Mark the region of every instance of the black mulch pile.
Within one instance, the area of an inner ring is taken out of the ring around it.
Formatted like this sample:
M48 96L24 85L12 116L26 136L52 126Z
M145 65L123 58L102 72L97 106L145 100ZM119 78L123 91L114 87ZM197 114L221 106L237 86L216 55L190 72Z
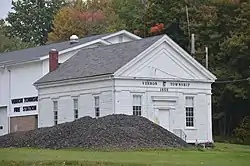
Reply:
M8 134L0 137L0 148L7 148L14 147L19 148L23 147L42 148L56 149L73 148L96 149L128 149L155 148L179 148L188 147L187 143L167 130L161 127L147 119L139 116L117 115L110 115L97 119L89 117L84 117L75 121L57 125L52 127L42 128L26 132L20 132Z

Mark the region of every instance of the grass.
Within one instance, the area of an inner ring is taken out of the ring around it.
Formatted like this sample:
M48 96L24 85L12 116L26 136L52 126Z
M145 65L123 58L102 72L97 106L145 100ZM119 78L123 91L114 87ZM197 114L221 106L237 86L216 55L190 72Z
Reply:
M200 165L205 166L249 166L250 160L250 146L217 143L215 149L211 150L156 150L152 151L148 150L142 151L120 152L116 151L110 152L93 151L73 150L51 150L29 149L0 149L0 166L8 165L11 166L32 166L36 165L41 166L100 166L142 166L149 165L156 166L160 165L169 166L196 166Z

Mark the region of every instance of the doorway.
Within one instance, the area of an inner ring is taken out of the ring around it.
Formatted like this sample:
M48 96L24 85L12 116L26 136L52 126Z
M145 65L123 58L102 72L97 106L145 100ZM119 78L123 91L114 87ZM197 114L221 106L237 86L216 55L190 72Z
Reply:
M170 130L170 109L159 109L159 117L158 115L159 119L160 125L164 128L168 130Z

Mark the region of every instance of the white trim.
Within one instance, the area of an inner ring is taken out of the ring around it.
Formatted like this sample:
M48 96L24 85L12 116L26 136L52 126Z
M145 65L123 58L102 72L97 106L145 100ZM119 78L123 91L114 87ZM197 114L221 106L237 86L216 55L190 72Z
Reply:
M165 42L171 46L176 51L185 59L192 65L197 69L212 82L213 82L217 79L215 75L214 75L198 62L185 51L177 44L171 39L166 35L165 35L157 41L148 48L141 53L125 65L119 69L114 73L116 75L114 76L119 76L134 65L135 64L145 57L149 53L151 52L157 47L164 42Z
M100 43L108 45L110 45L110 43L105 41L101 39L96 39L98 40L94 40L90 42L89 42L73 47L60 51L59 52L58 54L60 55L63 54L73 51L80 49L84 47L89 46L93 44ZM44 60L49 58L49 55L45 55L47 56L40 57L40 60Z
M36 59L27 61L16 63L10 64L12 63L8 64L5 64L1 66L1 68L13 66L26 64L31 63L38 62L42 61L38 58ZM11 61L10 60L10 62L11 62Z
M130 37L136 39L141 39L141 37L135 35L125 30L121 30L123 31L119 31L103 37L86 43L70 48L69 48L65 50L60 51L59 54L59 55L64 54L68 52L74 51L75 50L80 49L84 47L89 46L93 44L100 43L107 45L111 45L112 44L106 41L105 40L109 38L123 34L125 34ZM48 59L49 57L49 55L45 55L47 56L40 57L40 60Z
M7 108L7 105L0 105L0 108Z
M110 80L110 74L106 75L91 77L86 77L82 78L70 79L60 81L56 81L43 83L33 84L36 88L37 89L42 88L55 87L65 85L72 85L82 83L94 82L97 81Z
M14 113L12 113L8 116L11 117L17 117L30 116L38 115L38 111L30 111L28 112Z
M124 34L134 39L142 39L142 38L125 30L122 30L111 34L107 36L101 37L103 38L100 38L105 40L109 38L123 34Z
M166 38L166 42L172 46L176 51L181 53L182 56L192 64L206 76L212 80L216 80L217 79L215 75L208 70L202 65L197 61L189 54L182 48L169 37L166 35L164 35L164 38Z
M210 83L214 82L212 80L208 80L194 79L182 79L176 78L178 79L171 78L173 79L169 78L161 78L145 77L139 77L125 76L127 77L123 76L115 76L115 79L128 80L147 80L162 81L168 81L183 82L189 81L193 83Z

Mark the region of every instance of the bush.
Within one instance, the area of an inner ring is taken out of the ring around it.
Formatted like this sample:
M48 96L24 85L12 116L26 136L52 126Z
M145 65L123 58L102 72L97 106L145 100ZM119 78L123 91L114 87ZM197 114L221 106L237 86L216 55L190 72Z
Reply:
M250 140L250 116L247 116L243 118L239 126L239 128L238 126L235 130L235 135L244 142Z

